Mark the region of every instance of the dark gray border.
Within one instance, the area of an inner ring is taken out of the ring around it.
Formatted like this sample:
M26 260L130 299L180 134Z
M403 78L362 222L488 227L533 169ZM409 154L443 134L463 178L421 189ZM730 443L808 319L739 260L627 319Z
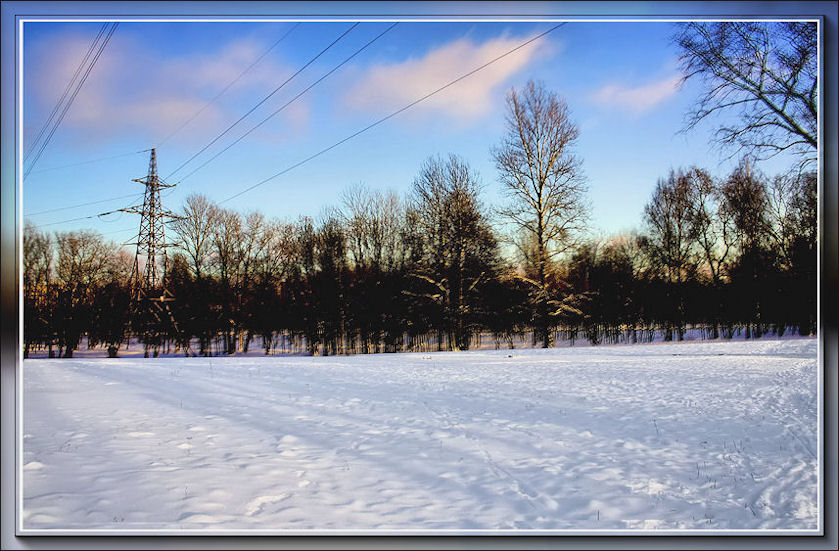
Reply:
M0 26L0 75L2 79L0 134L2 138L1 236L2 332L0 336L0 390L2 419L0 441L4 453L0 454L0 549L271 549L275 548L364 549L449 549L472 548L499 549L631 549L839 549L837 531L837 305L838 278L837 175L837 61L839 57L836 2L555 2L350 2L40 2L10 1L2 3ZM15 437L16 415L15 378L18 355L18 306L15 161L16 17L24 15L94 15L105 16L156 15L194 15L198 12L208 15L265 16L271 15L368 16L617 16L823 16L823 188L821 242L821 332L823 336L824 392L824 536L479 536L473 537L431 536L409 537L373 536L332 537L328 536L284 537L112 536L15 536Z

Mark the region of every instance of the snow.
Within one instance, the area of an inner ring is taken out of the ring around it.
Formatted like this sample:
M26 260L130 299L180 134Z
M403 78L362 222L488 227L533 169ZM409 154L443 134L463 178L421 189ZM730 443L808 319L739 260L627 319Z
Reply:
M219 531L289 533L312 531L433 531L676 530L818 530L818 374L816 338L725 342L720 341L571 348L313 357L41 359L23 361L22 528L32 534L53 530L134 531Z

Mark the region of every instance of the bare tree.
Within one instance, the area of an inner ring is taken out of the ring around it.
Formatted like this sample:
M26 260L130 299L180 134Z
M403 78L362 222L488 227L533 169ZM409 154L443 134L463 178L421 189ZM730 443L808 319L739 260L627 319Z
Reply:
M239 322L237 318L240 275L240 271L243 261L244 252L241 244L244 240L242 219L240 215L234 211L226 209L219 209L213 218L212 235L212 246L215 253L214 258L215 270L220 282L223 303L222 308L226 328L224 332L226 354L233 354L236 350L236 334Z
M341 198L345 210L342 214L347 240L348 250L356 267L364 267L368 262L368 237L372 215L372 194L364 184L358 184L347 189L342 193Z
M773 305L767 291L777 273L777 265L783 254L771 248L771 213L767 178L760 172L752 168L746 157L724 182L722 189L725 205L732 218L739 256L729 265L729 274L737 299L741 304L741 317L749 320L746 324L746 336L759 337L763 332L766 315Z
M252 319L254 313L251 305L246 304L253 295L256 288L261 282L257 280L257 274L261 273L262 260L265 254L265 249L269 244L269 239L267 235L268 223L263 214L253 211L245 216L240 238L237 244L239 262L235 274L235 280L233 285L235 293L235 302L234 307L239 323L237 328L240 332L239 341L243 352L247 353L254 334Z
M231 287L235 285L243 255L243 250L240 245L243 238L243 225L241 215L234 211L227 209L218 209L212 228L212 244L214 251L214 259L215 271L223 285Z
M56 239L58 250L57 276L58 280L63 286L77 289L88 288L99 282L106 274L111 261L112 245L110 246L103 241L100 234L89 230L58 233Z
M506 134L501 144L492 151L500 179L512 201L501 213L523 232L529 245L535 246L535 282L537 286L537 327L544 347L550 346L551 338L548 304L549 300L548 277L550 266L557 255L570 249L575 232L581 229L587 218L587 206L584 200L587 188L579 160L571 153L579 134L578 127L571 121L566 102L554 93L546 90L543 85L529 81L523 90L512 89L507 96Z
M688 189L690 234L698 245L705 265L715 289L721 285L724 274L725 263L730 257L734 243L735 232L732 215L726 207L720 187L706 171L698 168L691 168L684 176Z
M255 332L262 336L262 344L265 354L269 353L274 344L275 333L281 326L282 313L278 311L280 287L290 275L295 259L295 246L293 225L277 220L269 220L262 223L254 245L249 270L250 274L247 288L248 336Z
M798 307L799 315L799 335L815 334L818 309L817 299L818 261L818 204L817 197L818 175L814 171L800 175L795 186L791 186L794 191L786 214L788 222L785 227L789 234L788 241L788 266L790 278L796 291L791 298Z
M107 347L109 357L113 358L118 357L119 348L125 340L130 318L130 300L131 278L134 259L134 254L123 248L117 248L113 245L109 245L111 250L101 283L97 285L93 299L92 309L88 335L88 344L104 343Z
M294 260L294 225L278 220L271 220L264 223L258 238L252 271L258 281L264 284L270 283L275 284L286 278Z
M818 175L813 171L800 175L792 187L792 196L787 214L790 221L788 225L789 232L803 240L809 250L816 251L818 235Z
M51 281L53 266L53 242L51 236L44 232L40 232L31 222L27 221L24 228L23 237L23 277L24 291L27 296L36 294Z
M672 327L670 323L675 322L680 341L683 335L683 325L685 310L683 285L695 273L696 261L694 252L695 238L692 214L691 173L671 171L667 179L659 179L650 201L644 208L644 219L647 231L646 249L653 263L664 277L667 304L671 309L666 318L665 339L672 340Z
M817 228L817 176L815 172L800 173L792 170L790 173L778 175L767 184L767 231L771 245L776 250L783 269L790 269L794 262L794 250L798 244L806 243L809 248L815 250Z
M325 209L321 214L315 235L316 257L319 272L312 282L314 290L318 297L318 316L320 323L320 335L323 345L323 354L344 354L346 341L346 285L345 280L347 272L346 238L339 214L336 209Z
M680 25L673 39L681 51L680 59L686 81L697 77L705 85L704 93L686 120L686 129L690 129L714 114L736 114L736 122L725 122L716 131L719 145L734 147L735 151L766 157L788 150L804 155L804 163L814 161L818 142L817 116L818 110L817 25L813 22L692 22Z
M78 345L82 334L88 326L91 302L96 293L97 287L104 279L108 272L114 245L105 243L100 234L87 230L60 233L56 235L58 254L56 273L56 278L61 290L59 310L61 311L60 343L67 347L63 357L72 357L73 351Z
M50 234L38 230L31 222L27 221L24 228L23 237L24 345L24 358L28 357L31 345L43 340L47 341L52 354L52 342L48 334L52 309L53 277L53 241Z
M698 255L710 278L716 308L713 312L712 337L718 339L720 326L725 310L722 288L728 265L733 255L735 244L736 229L731 211L727 206L721 187L705 170L693 167L684 176L688 189L690 235L697 245Z
M381 269L386 270L391 268L399 261L400 235L402 228L402 208L398 196L392 191L384 192L371 190L361 183L347 189L341 197L345 209L341 214L347 236L349 252L356 267Z
M725 208L733 223L736 240L741 255L749 251L766 246L770 235L771 222L769 217L770 207L770 200L766 178L762 173L751 167L748 158L744 158L722 185L721 190Z
M191 194L186 200L181 213L181 217L173 220L171 224L179 239L179 245L185 252L190 261L190 266L196 279L200 281L206 269L209 259L212 254L212 239L214 222L218 209L206 196L199 194Z
M239 243L241 261L240 274L240 285L246 285L254 276L258 267L259 260L264 254L264 249L268 244L266 233L268 223L263 214L255 211L246 215L244 221L244 225L242 229L242 238Z
M432 157L425 162L418 177L414 179L411 209L424 243L422 260L413 272L414 276L425 282L425 292L417 294L433 301L440 307L442 319L437 321L438 331L446 330L449 349L468 349L473 327L480 301L480 289L493 275L497 262L497 245L478 197L480 187L478 175L463 161L451 154L448 158ZM438 345L443 341L438 337Z

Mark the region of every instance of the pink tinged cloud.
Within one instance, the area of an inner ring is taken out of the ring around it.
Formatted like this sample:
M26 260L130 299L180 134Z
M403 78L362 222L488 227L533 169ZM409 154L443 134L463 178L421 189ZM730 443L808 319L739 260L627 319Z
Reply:
M106 141L127 132L136 133L138 140L160 140L201 109L213 97L257 58L265 46L246 40L234 42L201 56L156 58L144 53L143 45L116 35L93 69L62 124L69 131L78 132L88 142ZM240 116L243 103L228 104L233 97L255 101L289 74L291 70L269 57L265 58L179 134L178 141L193 143L204 141L223 124L227 124ZM64 36L40 46L30 65L23 67L29 77L25 82L25 96L42 104L41 113L47 113L71 77L89 42L78 37ZM295 113L294 123L300 125L305 118L305 109ZM27 121L27 127L36 128L42 121ZM48 56L36 54L48 50L53 53Z
M595 102L605 106L626 111L636 115L644 113L665 101L676 93L682 80L680 76L673 76L637 87L629 87L616 84L609 84L595 91L592 98Z
M379 114L400 108L445 85L462 75L492 60L525 42L527 38L518 37L514 38L498 38L477 45L468 39L461 39L431 51L421 58L408 59L402 62L375 65L365 70L344 97L344 103L354 109ZM497 107L494 100L494 92L509 79L532 63L548 49L544 42L538 41L507 56L424 101L413 108L415 112L434 113L454 119L460 123L474 122Z

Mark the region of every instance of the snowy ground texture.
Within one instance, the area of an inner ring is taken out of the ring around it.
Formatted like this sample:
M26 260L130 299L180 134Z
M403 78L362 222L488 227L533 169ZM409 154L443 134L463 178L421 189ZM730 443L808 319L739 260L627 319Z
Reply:
M148 530L412 530L542 530L688 529L692 530L779 529L809 530L818 528L817 419L817 339L800 338L743 342L702 342L607 347L328 357L101 359L25 360L23 366L23 529Z

